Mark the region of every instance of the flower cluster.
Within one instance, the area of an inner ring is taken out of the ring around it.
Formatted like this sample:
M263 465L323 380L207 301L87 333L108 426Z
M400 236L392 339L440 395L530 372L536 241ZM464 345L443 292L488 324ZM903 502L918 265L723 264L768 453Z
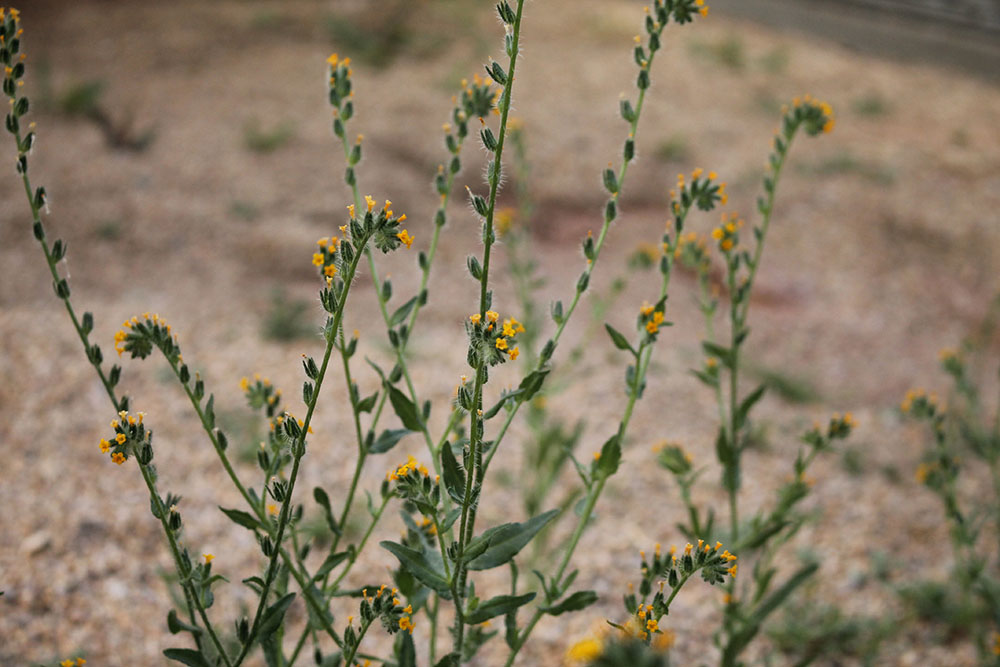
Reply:
M81 667L88 661L80 656L75 659L68 659L64 660L59 663L60 667ZM0 18L2 18L2 9L0 9ZM12 12L16 12L17 10L11 9Z
M13 99L16 95L16 89L23 85L23 78L25 71L24 63L26 55L20 52L20 39L23 33L20 23L20 11L11 7L8 14L0 7L0 58L4 67L3 92ZM15 108L10 118L15 119L27 112L27 104L24 104L24 109L18 109L18 103L13 103ZM12 122L8 119L8 131L15 132L11 128Z
M715 208L716 204L727 205L726 182L719 182L716 172L711 171L705 176L703 168L695 168L690 175L690 182L686 182L685 175L681 173L677 175L677 190L670 190L671 210L677 214L695 204L701 211L709 211Z
M818 449L824 449L830 445L833 440L846 439L857 425L852 413L848 412L844 414L834 413L829 420L825 430L819 422L815 422L810 430L805 433L803 440Z
M657 459L659 464L677 476L682 476L691 472L693 468L693 459L691 455L683 449L680 445L672 443L663 443L662 446L655 448L658 454Z
M682 262L684 266L697 271L706 271L710 264L710 251L705 237L693 232L689 232L679 236L674 252L674 257Z
M411 477L418 478L421 476L428 477L429 473L426 467L422 464L418 463L413 456L409 456L407 462L387 472L387 479L390 481L399 481L405 478Z
M665 308L665 299L654 305L644 302L640 309L640 313L638 319L638 327L645 330L650 337L654 337L659 331L660 326L665 326L670 324L665 322L664 316Z
M316 243L318 248L313 255L312 264L317 266L323 278L333 278L336 274L338 270L336 263L336 253L339 240L337 236L319 238Z
M565 656L567 664L600 666L639 665L652 667L670 664L666 654L673 646L676 640L675 632L663 629L653 634L652 638L645 641L639 638L638 623L631 620L621 627L616 635L609 636L605 631L577 642L569 648Z
M730 253L739 241L739 236L738 231L744 226L744 221L740 219L737 213L733 213L728 215L722 214L720 225L712 230L712 238L716 240L720 249L725 253Z
M409 456L407 462L387 472L386 479L387 484L395 483L395 492L403 499L413 504L420 513L426 517L435 517L441 494L438 476L432 478L427 468L422 464L418 463L414 457ZM425 528L427 524L423 524L420 528Z
M172 333L170 325L158 315L147 312L140 317L135 316L123 322L122 329L116 332L114 339L116 351L120 357L126 352L130 353L132 358L144 359L151 353L154 346L160 349L171 362L183 362L176 332Z
M370 595L368 589L362 589L363 600L360 607L362 621L368 623L379 617L385 630L391 634L401 630L405 630L412 634L415 626L412 618L413 610L412 605L408 604L404 607L398 596L400 591L395 588L389 589L386 585L382 585L374 594Z
M929 394L922 389L914 389L908 391L900 405L900 409L903 413L910 414L918 418L933 418L941 416L944 411L943 406L939 403L937 395L933 393Z
M792 125L803 124L808 134L814 136L820 133L828 133L832 131L835 125L835 120L832 108L828 103L816 99L806 93L802 98L794 97L791 108L786 106L781 109L784 116L784 131Z
M713 585L724 581L726 575L736 577L738 566L734 563L738 558L727 550L720 551L723 546L721 542L717 542L713 545L699 539L696 546L688 542L681 555L677 555L677 548L672 546L665 555L657 543L652 558L647 560L646 552L640 551L642 579L640 586L640 594L644 597L652 591L653 580L660 579L660 590L654 598L653 604L655 609L659 609L657 599L662 604L662 585L665 581L670 588L678 586L681 580L700 570L705 581Z
M391 208L392 202L386 199L383 206L376 214L375 210L376 202L371 196L365 194L366 211L362 216L358 216L354 204L347 207L350 217L350 222L339 229L345 233L350 229L350 238L354 246L354 251L361 252L368 238L373 238L376 245L384 254L396 249L403 244L410 248L413 238L406 229L400 230L400 226L407 218L406 214L397 216ZM348 256L342 256L344 247L341 242L341 254L341 261L350 261L354 253L348 250Z
M113 462L120 465L126 461L130 453L137 452L141 464L147 464L152 458L152 450L151 445L152 431L146 429L143 423L144 413L140 412L134 416L123 410L118 413L119 418L111 421L110 426L114 431L114 435L110 440L102 438L99 444L101 452L106 454L110 453L110 457Z
M249 407L254 410L264 409L268 418L272 420L281 413L280 404L282 393L280 389L276 389L266 377L262 378L260 374L254 374L252 383L246 376L241 379L239 385L246 397Z
M519 349L515 343L516 335L526 332L523 324L513 317L507 318L501 324L499 312L487 310L484 317L479 313L474 313L469 316L466 327L470 337L470 365L476 366L473 362L473 354L482 355L490 365L501 363L507 359L516 360L519 355Z

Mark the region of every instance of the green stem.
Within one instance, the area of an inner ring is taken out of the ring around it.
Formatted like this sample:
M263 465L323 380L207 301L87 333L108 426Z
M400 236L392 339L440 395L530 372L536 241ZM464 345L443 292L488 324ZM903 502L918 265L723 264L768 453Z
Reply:
M241 664L255 640L261 617L267 602L268 594L277 572L277 561L285 528L289 521L292 497L302 458L305 452L305 441L329 364L337 334L340 329L348 297L362 252L357 252L353 257L343 282L343 286L327 337L327 341L323 359L308 406L307 412L299 433L292 445L293 465L286 492L279 516L278 527L274 542L274 550L270 557L264 584L249 636L234 664ZM370 236L365 236L361 244L364 248L370 240Z
M437 623L438 619L439 599L439 595L434 592L432 606L428 607L428 614L430 622L429 639L429 664L433 665L436 664Z
M475 388L473 394L473 408L470 412L469 455L465 494L463 498L455 572L452 583L454 601L456 609L453 652L461 656L465 629L463 599L468 572L463 563L464 550L474 533L476 510L473 501L474 483L481 483L484 471L479 450L482 438L480 410L482 406L482 393L486 378L485 360L480 359L476 369ZM502 165L502 157L507 134L508 118L519 50L520 30L524 4L524 0L518 0L515 18L512 27L506 84L502 96L498 137L489 174L490 189L483 233L484 247L480 285L479 315L483 322L486 318L490 264L492 247L495 241L494 226L494 215ZM447 553L442 553L443 558L447 559Z
M488 468L499 447L503 438L524 402L514 402L513 408L508 412L498 435L493 441L493 445L484 462L484 468ZM576 289L573 299L551 339L551 350L555 350L582 297L583 291ZM597 264L612 222L606 219L603 224L594 247L594 256L584 271L588 284L592 273ZM639 90L633 118L629 125L629 138L635 139L646 95L648 88ZM623 159L617 177L618 191L613 198L617 200L624 184L630 162ZM548 362L548 358L540 357L531 372L536 372L542 369ZM649 54L647 70L651 69L656 52Z
M374 619L373 619L363 623L356 642L349 651L345 657L344 664L346 666L351 666L363 639L364 638Z
M727 488L729 499L731 529L730 542L735 545L739 539L738 496L738 479L742 449L736 421L737 415L739 360L739 336L744 324L739 315L739 303L736 297L736 267L733 261L727 257L728 269L728 283L730 295L730 312L731 324L729 382L729 446L731 454L727 467ZM749 292L745 297L749 303Z
M358 557L365 547L375 527L381 518L389 501L393 496L391 494L383 498L383 501L379 508L373 516L366 531L352 557L333 583L332 587L335 591L340 583L346 576L356 562Z
M308 623L307 624L296 643L292 653L286 662L286 667L291 667L297 659L310 633L311 628Z
M178 545L166 521L166 514L147 466L139 464L140 471L151 495L151 500L157 508L161 523L168 541L181 584L184 589L189 615L194 626L193 602L205 624L205 628L227 666L232 664L216 634L198 597L191 591L190 584L185 582L185 569L182 564ZM74 328L90 359L91 346L87 334L83 329L73 307L69 296L58 296L63 302ZM119 400L109 379L98 361L91 360L91 364L94 368L115 410L121 410L125 400ZM26 169L21 172L22 181L34 224L41 226L39 210L34 201L29 177ZM42 249L51 275L55 284L62 280L56 268L56 262L48 245L43 231L38 241ZM14 133L19 151L22 144L22 138L19 131ZM201 650L200 638L196 635L195 640L199 650Z

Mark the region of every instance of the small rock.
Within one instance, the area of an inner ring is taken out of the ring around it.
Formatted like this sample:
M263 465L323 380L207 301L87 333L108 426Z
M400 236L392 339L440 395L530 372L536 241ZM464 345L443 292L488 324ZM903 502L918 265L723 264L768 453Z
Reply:
M30 556L36 555L50 547L52 539L51 534L45 530L39 530L24 539L20 546L21 550Z

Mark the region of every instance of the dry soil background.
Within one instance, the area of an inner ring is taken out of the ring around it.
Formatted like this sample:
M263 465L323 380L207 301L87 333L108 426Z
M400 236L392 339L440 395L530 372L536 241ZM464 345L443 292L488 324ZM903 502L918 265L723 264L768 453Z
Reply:
M707 21L668 30L639 132L639 158L629 175L620 218L597 270L599 291L641 241L655 241L663 225L665 192L678 172L701 166L728 178L732 209L750 213L780 103L806 91L829 101L839 114L836 131L817 140L799 139L786 172L751 320L749 355L756 367L803 380L815 390L815 401L796 406L770 394L759 408L772 444L747 458L746 515L786 476L800 427L835 410L851 410L861 424L851 441L863 466L850 475L837 454L818 461L814 501L823 511L798 540L825 558L822 578L811 594L837 600L849 612L878 616L899 611L891 591L870 577L872 554L891 554L893 581L947 575L947 535L936 500L912 480L922 446L920 434L900 422L893 407L911 385L944 385L935 356L978 325L995 290L1000 241L1000 91L956 72L865 59L832 44L710 14ZM182 1L170 3L32 2L22 7L29 72L25 90L40 103L32 176L51 193L50 235L67 239L75 305L96 315L96 338L109 353L118 322L149 309L167 318L180 333L185 359L203 374L226 424L251 441L237 381L259 371L295 395L300 353L319 350L318 337L278 343L261 335L279 288L288 300L304 300L317 327L321 320L310 257L315 239L335 232L349 198L324 99L324 61L331 51L351 55L328 30L330 13L366 9L360 4L304 1ZM173 642L164 625L168 594L159 574L171 565L135 469L111 465L96 447L112 415L49 284L12 168L0 182L0 587L0 665L24 665L80 653L93 665L157 665ZM529 2L514 104L528 138L539 229L534 248L550 281L544 298L568 296L582 263L577 242L600 222L599 170L618 154L625 129L617 114L619 94L632 95L631 38L641 25L641 3L614 0ZM690 277L679 277L670 304L674 327L662 338L646 398L639 405L625 459L576 558L581 584L602 593L602 603L575 618L545 619L520 664L555 664L564 647L601 619L620 617L619 592L636 575L637 549L678 542L676 493L651 461L650 445L665 438L683 442L701 464L712 462L712 397L686 373L698 360L700 325ZM455 86L501 46L491 4L453 1L405 3L406 43L384 69L355 58L356 116L350 131L366 135L361 191L387 198L409 215L418 248L431 238L432 172L444 154L440 133ZM235 582L256 571L257 553L246 532L224 521L215 505L237 506L237 499L161 362L125 362L124 387L156 426L162 488L183 494L187 542ZM417 380L428 398L446 400L465 367L460 324L476 299L463 258L477 247L478 228L465 205L456 200L430 287L431 303L411 344ZM580 447L598 449L621 408L621 359L605 339L595 338L572 388L550 399L554 409L595 426ZM335 435L347 425L343 388L333 381L320 411L302 489L346 486L350 445ZM57 99L76 84L103 80L101 101L117 124L127 117L156 134L147 150L111 148L96 123L59 112ZM695 585L680 597L669 624L678 634L679 665L711 654L704 624L718 618L719 592ZM883 664L970 664L975 654L961 645L943 649L928 628L915 624L884 648ZM366 275L347 326L362 330L365 354L388 360ZM652 288L635 279L608 318L623 330ZM487 493L481 526L498 522L515 495L510 476ZM415 248L384 263L401 294L415 274ZM252 124L288 131L270 153L246 147ZM419 444L414 442L369 465L362 484L374 491L387 467ZM479 185L484 156L471 148L456 189ZM371 566L354 581L384 580L393 558L373 548ZM504 470L518 471L520 426L501 459ZM697 497L718 504L714 467ZM515 305L501 278L496 299L505 313ZM513 368L496 372L497 387L518 382ZM0 164L13 164L11 140L0 141ZM396 535L402 523L392 515L378 537ZM220 599L243 594L238 583L220 590ZM364 391L377 384L359 369Z

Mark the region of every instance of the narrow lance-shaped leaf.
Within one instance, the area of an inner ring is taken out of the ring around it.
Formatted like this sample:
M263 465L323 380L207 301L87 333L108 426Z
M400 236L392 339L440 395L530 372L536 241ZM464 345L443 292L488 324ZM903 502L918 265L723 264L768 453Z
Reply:
M380 545L394 555L400 561L401 565L423 583L434 590L446 597L450 597L450 589L447 581L442 574L426 558L425 554L400 544L389 541L381 541Z
M258 520L252 515L245 511L233 509L227 509L220 506L219 509L231 520L239 525L249 529L254 530L260 527Z
M506 595L501 595L493 598L483 603L474 610L466 614L464 618L465 622L469 624L478 624L495 617L505 614L518 608L526 604L535 598L536 594L533 592L518 596Z
M606 322L605 327L615 346L619 349L628 351L635 355L637 354L625 336L609 324Z
M540 608L540 611L550 615L556 616L566 612L577 611L582 609L594 603L598 600L597 592L590 590L578 591L572 594L558 603Z
M183 648L169 648L162 653L169 659L181 663L190 667L211 667L211 665L199 650Z
M398 389L392 385L388 385L389 397L395 411L406 428L418 432L423 430L423 426L416 407L410 399Z
M558 510L552 510L535 517L523 523L510 523L489 529L480 536L472 540L467 548L474 550L477 543L485 542L488 546L482 553L471 560L466 566L471 570L484 570L494 568L507 563L550 521L558 514Z

